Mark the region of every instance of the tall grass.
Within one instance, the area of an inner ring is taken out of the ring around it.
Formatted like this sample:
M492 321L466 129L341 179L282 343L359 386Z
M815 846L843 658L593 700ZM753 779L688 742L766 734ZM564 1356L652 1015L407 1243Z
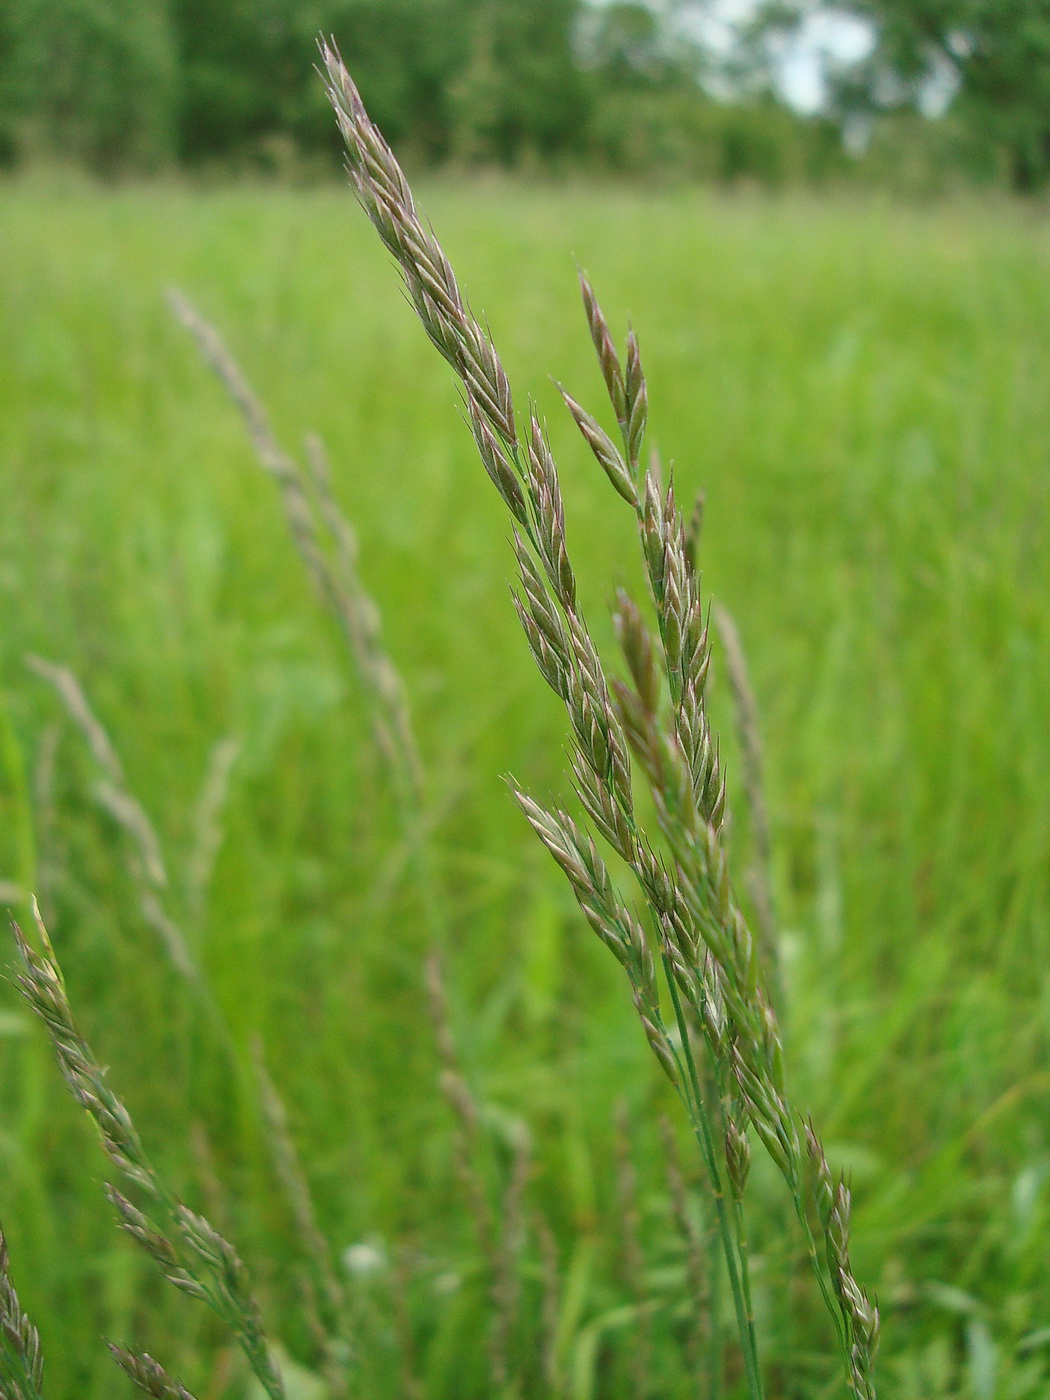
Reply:
M258 1274L264 1307L301 1363L318 1364L292 1289L295 1237L253 1121L237 1107L191 998L180 994L139 916L115 830L86 798L95 777L23 657L30 649L69 661L85 683L180 874L217 740L242 738L197 945L239 1043L262 1030L327 1232L379 1270L348 1274L355 1306L374 1321L373 1393L399 1393L399 1324L384 1281L405 1267L409 1335L428 1394L483 1393L489 1366L476 1341L489 1304L475 1272L447 1114L438 1100L419 969L427 941L384 782L361 739L368 713L344 676L339 637L313 612L272 501L260 490L235 419L166 321L160 291L170 279L188 285L227 328L288 441L316 425L330 442L339 493L362 534L362 568L420 719L420 745L437 794L440 877L451 907L450 1019L497 1168L523 1119L532 1130L536 1188L551 1225L559 1283L543 1293L538 1229L527 1305L555 1313L552 1374L570 1392L631 1393L639 1295L651 1318L654 1393L686 1393L686 1258L649 1117L666 1102L607 969L580 941L558 887L532 859L493 774L510 769L537 790L558 788L558 711L539 706L508 615L501 521L456 433L442 431L450 387L415 347L412 322L386 304L387 275L332 195L41 194L7 194L3 428L7 697L5 874L29 889L36 846L73 995L163 1166L195 1204L208 1188L194 1140L210 1142L228 1225ZM1045 249L1039 226L1006 210L922 212L560 194L473 196L438 190L427 200L511 367L546 403L563 474L586 615L602 617L608 554L628 558L629 535L566 431L540 373L587 383L567 262L574 244L615 308L631 307L645 350L654 412L684 491L706 484L705 580L738 616L765 722L776 905L783 941L789 1060L855 1184L856 1269L876 1282L886 1317L882 1395L1037 1393L1045 1383L1044 1094L1046 573ZM14 1008L5 1022L5 1201L20 1293L43 1333L50 1396L113 1393L95 1341L100 1332L154 1351L202 1397L243 1385L220 1337L165 1298L120 1244L81 1169L81 1140ZM795 1286L774 1186L755 1159L756 1306L774 1393L819 1393L828 1373L828 1335ZM645 1278L626 1280L621 1267L613 1101L627 1090ZM500 675L495 707L479 716L477 676ZM350 246L353 274L330 252Z
M512 517L520 588L514 603L537 669L564 705L571 726L573 787L591 828L513 788L526 819L565 875L586 921L624 969L646 1039L680 1099L700 1150L736 1316L737 1336L751 1400L765 1393L752 1298L745 1206L752 1129L785 1179L822 1296L834 1320L849 1388L859 1400L874 1400L874 1362L880 1327L878 1310L857 1282L849 1258L851 1195L843 1175L833 1178L812 1118L804 1126L788 1095L779 1025L768 990L770 973L734 892L726 849L726 787L706 694L712 652L697 571L696 529L689 537L670 482L665 488L658 456L642 467L648 417L648 393L637 336L628 330L623 364L588 278L579 276L587 322L621 439L620 444L563 388L566 406L609 483L633 510L656 627L655 636L633 596L620 588L613 618L629 681L609 679L578 600L558 471L536 406L515 413L510 381L488 332L471 312L441 245L420 218L404 173L372 121L337 51L322 47L329 93L348 152L348 173L359 202L400 269L406 291L427 335L458 377L481 462ZM754 719L742 682L739 644L732 653L754 803L760 804ZM626 904L591 833L599 836L636 879L646 918ZM646 780L656 822L647 829L636 802L631 760Z

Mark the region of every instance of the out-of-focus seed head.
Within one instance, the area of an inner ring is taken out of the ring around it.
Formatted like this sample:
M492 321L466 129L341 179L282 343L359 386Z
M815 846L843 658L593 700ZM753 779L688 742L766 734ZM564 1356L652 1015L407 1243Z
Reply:
M660 693L660 681L654 657L651 639L638 605L625 589L621 588L617 590L613 621L618 640L640 700L647 715L653 717L658 711Z

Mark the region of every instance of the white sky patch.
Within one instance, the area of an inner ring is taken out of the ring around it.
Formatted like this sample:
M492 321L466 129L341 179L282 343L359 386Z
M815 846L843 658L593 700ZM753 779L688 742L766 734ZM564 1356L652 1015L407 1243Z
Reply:
M801 112L816 113L825 106L828 98L827 81L828 72L864 60L874 47L874 37L870 26L855 17L823 10L808 16L797 34L784 44L775 62L780 94L787 103Z
M872 27L858 18L829 8L814 10L791 38L780 42L771 52L774 82L781 98L796 110L806 113L817 113L826 105L828 94L828 72L866 58L875 44ZM717 60L730 60L738 38L737 29L754 14L759 0L710 0L684 16L684 23ZM724 97L732 96L716 82L711 89ZM598 5L608 0L591 0ZM950 101L950 92L942 106Z

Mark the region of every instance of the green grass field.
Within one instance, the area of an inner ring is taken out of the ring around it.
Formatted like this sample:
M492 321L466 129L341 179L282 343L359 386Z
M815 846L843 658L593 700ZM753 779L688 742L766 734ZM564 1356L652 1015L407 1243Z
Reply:
M658 1119L676 1111L617 974L508 796L508 772L542 795L567 793L562 710L534 672L510 602L506 515L474 457L451 378L413 319L372 231L346 191L132 189L106 193L13 182L0 188L0 747L0 878L38 889L82 1024L157 1159L185 1195L231 1233L251 1266L273 1331L307 1371L317 1362L298 1283L301 1257L246 1088L139 913L120 831L94 798L96 771L53 694L24 664L30 651L72 667L82 680L165 844L172 896L243 1055L260 1034L335 1249L370 1242L376 1269L351 1280L364 1400L489 1396L484 1337L488 1308L422 985L428 930L353 670L294 553L273 487L255 465L239 419L163 301L175 282L221 327L291 447L320 430L419 730L448 948L452 1024L477 1098L493 1190L523 1122L535 1140L528 1206L552 1224L561 1274L552 1347L565 1400L691 1397L682 1249L671 1218ZM549 419L588 616L604 641L613 587L640 578L628 519L578 437L549 377L595 407L601 388L576 291L573 257L589 269L612 323L633 317L649 373L652 431L686 498L705 487L704 584L738 619L762 713L786 976L788 1072L855 1186L854 1267L878 1294L884 1320L880 1394L891 1400L1043 1397L1050 1379L1050 231L1043 212L1005 205L909 209L888 204L492 185L424 188L423 200L475 306L487 314L522 403L531 390ZM19 1289L44 1336L49 1400L99 1400L131 1392L104 1352L103 1336L150 1349L205 1400L251 1394L225 1335L120 1236L101 1190L106 1164L10 986L0 1008L0 1205ZM771 1398L839 1395L830 1330L807 1280L775 1173L764 1160L753 1171L757 1305ZM215 743L239 740L214 874L197 902L191 879L195 809ZM615 1116L626 1100L646 1266L641 1279L626 1269ZM535 1229L526 1243L519 1353L525 1395L548 1395L534 1356L543 1274ZM742 859L747 853L730 703L716 650L714 689ZM637 1387L638 1347L653 1347L648 1387ZM324 1395L303 1376L295 1400Z

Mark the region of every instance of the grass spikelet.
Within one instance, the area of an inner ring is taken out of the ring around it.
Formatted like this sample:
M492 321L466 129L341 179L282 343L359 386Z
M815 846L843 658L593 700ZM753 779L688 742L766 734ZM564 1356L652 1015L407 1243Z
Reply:
M173 967L186 980L226 1056L237 1083L251 1096L253 1085L242 1072L240 1055L227 1020L191 953L181 928L162 903L170 894L160 841L144 809L128 788L117 749L95 715L77 678L69 669L31 657L33 668L51 682L87 739L94 757L108 775L105 805L133 840L127 868L139 891L140 905L148 923L159 933ZM292 1205L299 1239L305 1246L325 1301L326 1324L318 1330L334 1396L345 1391L348 1354L345 1300L327 1258L328 1248L317 1228L308 1189L276 1090L263 1071L256 1070L254 1107L262 1119L264 1140L274 1162L276 1176ZM188 900L200 910L207 880L222 834L219 817L240 744L228 737L214 747L194 818L195 840L188 867ZM112 1187L107 1190L126 1230L165 1268L176 1269L177 1258L166 1254L171 1244ZM227 1321L234 1317L237 1303L226 1297ZM304 1299L308 1309L315 1294L312 1285ZM194 1288L172 1277L187 1292ZM199 1242L200 1230L189 1232ZM228 1259L233 1276L239 1272Z
M108 1346L112 1358L138 1388L156 1400L195 1400L190 1392L178 1382L171 1378L161 1365L148 1354L138 1354L110 1342Z
M541 1308L542 1342L542 1376L551 1400L559 1400L562 1390L559 1362L559 1324L562 1302L562 1281L560 1275L557 1243L548 1220L541 1212L534 1217L534 1228L539 1247L542 1294Z
M403 685L383 646L378 609L366 591L359 575L357 541L351 526L339 510L333 497L326 454L320 438L313 434L307 441L307 476L297 461L281 447L272 429L267 412L219 334L178 289L169 290L169 303L174 314L192 335L203 358L217 376L242 415L260 467L276 482L293 539L318 591L340 625L367 696L376 742L390 769L400 796L407 801L417 801L421 784L420 767Z
M511 1127L511 1162L496 1210L489 1199L494 1195L486 1170L486 1155L482 1129L484 1112L466 1078L451 1024L441 956L436 948L430 952L425 969L429 1009L442 1066L440 1086L457 1123L455 1143L456 1167L474 1226L477 1243L488 1277L492 1320L489 1341L490 1375L494 1393L518 1392L513 1346L521 1309L521 1266L527 1238L526 1192L532 1173L532 1141L525 1123L516 1120Z

